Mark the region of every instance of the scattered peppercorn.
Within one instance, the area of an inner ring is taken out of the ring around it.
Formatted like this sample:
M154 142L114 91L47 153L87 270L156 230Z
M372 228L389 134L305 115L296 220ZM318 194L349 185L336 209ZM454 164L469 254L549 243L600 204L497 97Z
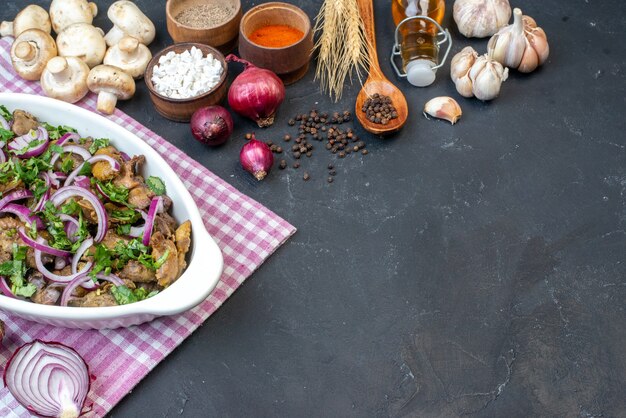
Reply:
M310 178L310 176L308 172L305 172L303 176L304 181L308 181Z
M281 158L279 165L279 167L281 170L286 168L287 164L286 160L282 159Z
M291 140L291 136L288 134L286 134L283 139L284 139L285 142L289 142Z
M298 169L300 167L300 163L296 162L293 163L293 168Z
M296 122L294 119L290 119L288 122L289 126L294 126Z
M253 134L251 133L246 133L245 135L245 139L248 140L252 139L253 138Z
M330 176L327 178L327 181L328 183L332 183L334 179L332 178L334 177Z

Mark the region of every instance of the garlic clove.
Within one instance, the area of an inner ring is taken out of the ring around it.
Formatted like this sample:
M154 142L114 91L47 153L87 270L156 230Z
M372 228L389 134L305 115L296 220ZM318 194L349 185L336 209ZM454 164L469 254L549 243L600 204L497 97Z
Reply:
M501 88L501 84L508 78L508 68L504 68L501 64L496 61L491 60L488 56L483 56L485 63L482 70L476 74L473 80L473 90L475 97L481 100L486 101L494 99L498 96Z
M449 121L453 125L460 119L462 112L461 108L457 102L453 98L445 96L437 97L430 100L426 103L423 111L425 116L428 115Z
M539 58L539 65L543 64L547 59L549 55L549 47L545 33L541 28L536 28L532 35L527 35L527 38L532 48L536 51Z
M473 83L468 74L465 76L460 78L456 80L455 85L458 93L462 96L468 98L474 97L473 88Z
M453 81L462 77L464 77L475 62L478 57L478 54L471 46L466 47L454 56L451 62L451 77Z
M519 64L517 70L523 73L529 73L533 71L538 67L539 63L539 58L537 52L531 47L529 43Z

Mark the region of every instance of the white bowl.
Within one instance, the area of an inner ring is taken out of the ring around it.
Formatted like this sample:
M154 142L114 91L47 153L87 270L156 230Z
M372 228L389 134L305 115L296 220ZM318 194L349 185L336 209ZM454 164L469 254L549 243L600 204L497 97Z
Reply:
M71 328L94 329L125 327L146 322L159 316L174 315L193 308L207 298L218 282L223 268L223 259L220 249L206 230L197 206L180 179L160 155L151 147L133 134L109 120L92 112L58 100L32 95L12 93L0 93L0 104L5 105L9 110L22 109L35 115L39 120L55 125L68 125L77 129L81 136L105 137L110 138L113 145L130 155L145 155L146 161L143 172L146 176L156 175L162 178L166 184L168 196L173 200L172 214L179 223L188 219L192 222L192 245L188 256L189 264L182 276L168 288L151 298L127 305L107 307L66 307L41 305L0 295L0 310L35 322Z

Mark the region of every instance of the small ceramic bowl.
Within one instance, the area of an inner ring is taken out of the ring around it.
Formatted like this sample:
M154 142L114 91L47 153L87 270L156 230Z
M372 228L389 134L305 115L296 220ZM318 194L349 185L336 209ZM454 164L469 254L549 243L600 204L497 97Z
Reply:
M242 16L242 10L240 0L167 0L166 7L166 22L168 31L175 43L190 42L195 42L205 44L216 48L225 54L233 50L237 44L237 40L239 31L239 26ZM235 12L229 20L219 25L203 27L201 28L197 27L187 26L179 22L176 18L179 14L185 10L195 6L207 5L212 3L231 7Z
M309 68L310 59L313 48L313 31L309 17L302 9L290 4L279 2L268 2L256 6L249 10L242 18L239 31L239 52L242 58L257 66L271 70L279 76L285 84L291 84L304 76ZM288 25L303 32L304 37L294 44L280 48L264 47L253 42L248 38L255 30L269 25Z
M179 122L188 122L193 114L198 108L211 105L216 105L222 102L226 96L227 92L227 75L228 67L223 55L215 48L205 45L197 43L180 43L169 46L153 56L147 67L144 78L146 84L149 91L151 100L157 112L168 119ZM217 85L210 90L198 96L186 99L176 99L165 96L157 92L153 84L152 79L153 69L158 63L160 57L172 51L178 54L190 49L194 46L201 50L205 58L210 52L222 65L224 69Z

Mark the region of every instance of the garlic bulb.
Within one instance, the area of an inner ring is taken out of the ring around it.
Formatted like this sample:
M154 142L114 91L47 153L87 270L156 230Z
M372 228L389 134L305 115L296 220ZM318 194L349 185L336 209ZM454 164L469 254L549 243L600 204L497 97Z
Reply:
M547 41L547 37L543 29L539 28L534 20L528 16L523 16L521 10L517 8L514 11L514 23L501 29L491 38L488 44L488 49L495 60L508 67L514 68L521 72L528 73L534 71L537 67L545 62L549 54L549 46Z
M451 62L451 77L455 84L458 92L465 97L474 97L485 101L495 99L499 94L501 85L508 77L508 68L504 68L500 63L496 61L488 54L479 57L474 48L467 46L453 58Z
M443 119L448 121L453 125L459 120L462 115L462 111L460 106L453 98L445 96L437 97L430 100L426 103L423 111L425 116L429 115L433 117Z
M508 23L511 15L511 8L508 0L456 0L453 7L453 16L459 30L464 36L481 38L493 35L502 27Z

